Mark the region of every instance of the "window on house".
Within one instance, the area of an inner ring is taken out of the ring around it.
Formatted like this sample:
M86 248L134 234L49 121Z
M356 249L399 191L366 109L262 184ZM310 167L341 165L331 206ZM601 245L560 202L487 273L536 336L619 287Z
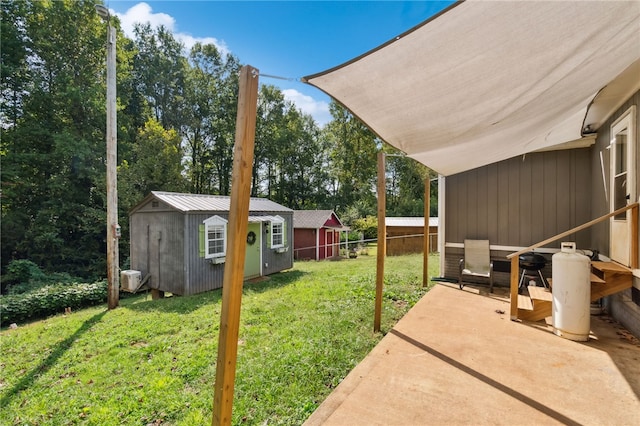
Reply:
M285 243L285 230L284 219L278 216L277 215L271 223L271 247L276 248L283 247Z
M206 249L205 258L225 257L226 253L227 225L227 220L224 219L218 216L214 216L204 220L205 228L205 235L206 243L205 245Z

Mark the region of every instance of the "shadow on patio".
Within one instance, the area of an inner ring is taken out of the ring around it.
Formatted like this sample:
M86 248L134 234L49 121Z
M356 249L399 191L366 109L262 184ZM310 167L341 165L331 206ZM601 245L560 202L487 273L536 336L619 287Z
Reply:
M461 291L456 286L443 284L435 286L383 339L372 351L344 380L307 421L305 425L392 425L443 424L610 424L625 425L640 424L640 344L607 317L591 317L592 334L588 342L580 343L556 337L546 325L510 321L508 295L497 289L495 294L488 294L485 288L470 286Z

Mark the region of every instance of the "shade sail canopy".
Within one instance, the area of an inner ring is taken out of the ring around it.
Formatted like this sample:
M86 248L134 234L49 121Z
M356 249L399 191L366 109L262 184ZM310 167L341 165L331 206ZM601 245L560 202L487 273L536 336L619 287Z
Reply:
M640 56L640 1L517 1L501 2L467 1L458 3L436 16L380 47L338 67L303 78L306 82L320 89L345 106L386 142L443 175L453 174L523 154L559 145L582 137L587 114L598 100L597 95L620 76L627 76L623 83L617 85L616 93L629 95L640 86L640 77L636 74ZM620 106L608 96L606 105L590 116L595 126L603 123L602 115Z

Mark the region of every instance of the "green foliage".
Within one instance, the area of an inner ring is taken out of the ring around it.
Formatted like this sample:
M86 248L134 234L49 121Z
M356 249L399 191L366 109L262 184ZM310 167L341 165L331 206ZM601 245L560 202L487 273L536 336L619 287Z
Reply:
M2 277L2 294L8 293L13 294L25 293L50 284L66 284L78 281L66 273L51 273L45 274L38 265L30 260L22 259L11 261L7 267L6 272Z
M10 285L9 286L22 283L27 283L33 280L40 281L44 279L45 275L39 267L32 261L24 259L25 260L14 260L10 262L6 269L6 274L2 276L3 284Z
M333 180L330 185L333 202L339 215L349 207L361 203L367 206L376 206L375 192L377 160L377 153L382 143L371 130L339 104L332 101L330 105L330 110L333 120L322 130L330 148L330 160L329 167L330 175Z
M352 227L355 230L363 234L365 240L373 240L377 239L377 234L378 224L377 217L371 216L366 216L368 217L358 219L353 222Z
M49 285L23 294L13 294L0 297L0 325L5 326L11 323L17 323L29 320L42 318L62 312L69 307L73 309L105 303L107 295L107 287L106 280L90 284L78 283Z

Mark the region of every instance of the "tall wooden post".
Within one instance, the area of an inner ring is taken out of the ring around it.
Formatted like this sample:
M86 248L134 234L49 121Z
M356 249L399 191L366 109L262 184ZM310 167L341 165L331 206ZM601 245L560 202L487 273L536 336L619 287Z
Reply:
M638 269L639 259L638 261L639 253L638 239L639 217L639 208L637 204L636 206L631 209L631 232L630 230L631 242L630 267L633 269Z
M423 287L428 287L428 278L429 272L428 270L430 246L430 237L429 233L430 229L429 221L430 217L430 180L428 176L425 180L424 201L424 230L423 253L424 251L423 260Z
M107 102L106 106L107 114L106 143L106 162L107 174L106 178L107 206L107 257L108 309L115 309L119 304L119 259L118 240L119 236L118 213L117 184L117 131L116 98L116 32L108 21L107 26L108 33L106 67L107 75Z
M238 104L233 162L231 194L226 259L223 279L222 308L219 331L218 352L214 393L212 425L231 425L237 355L237 350L246 248L245 244L248 224L250 193L255 134L258 87L258 70L249 66L243 66L240 73Z
M377 211L378 221L377 244L377 259L376 282L375 307L374 322L374 332L379 332L381 328L381 321L382 301L384 278L384 263L386 252L386 189L385 162L385 154L380 150L377 159L378 164L377 195Z
M519 256L515 256L511 258L510 286L510 319L514 321L518 319L518 287L519 265Z

